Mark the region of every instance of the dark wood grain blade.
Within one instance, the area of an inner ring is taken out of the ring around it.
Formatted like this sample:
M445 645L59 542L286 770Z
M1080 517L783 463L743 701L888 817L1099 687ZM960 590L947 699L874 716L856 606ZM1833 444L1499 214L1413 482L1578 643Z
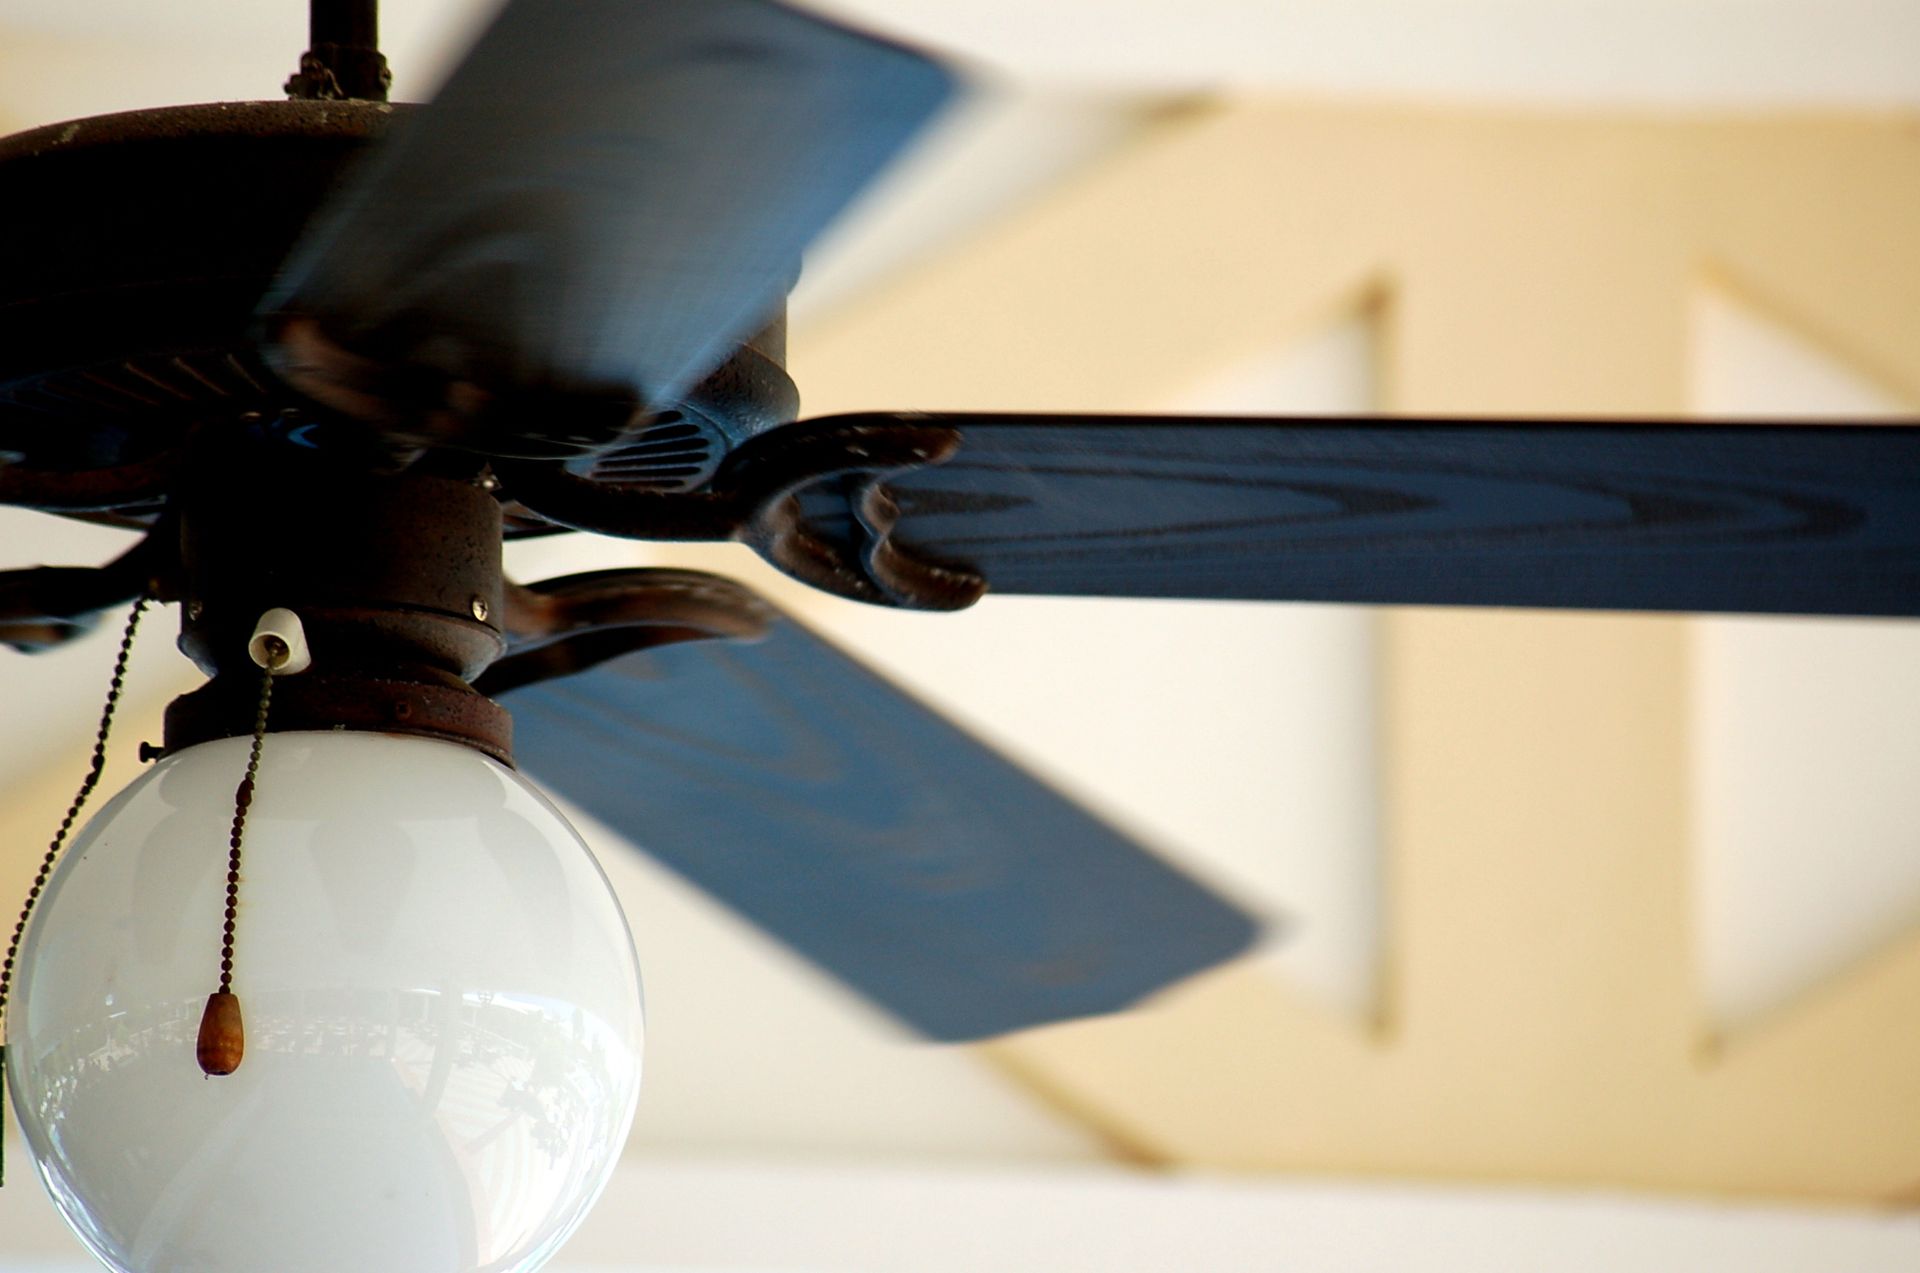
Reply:
M530 774L914 1028L938 1039L977 1038L1047 1021L1111 1011L1245 949L1257 931L1250 917L1071 802L792 619L782 617L760 644L703 643L668 647L507 693L519 762Z
M399 123L366 168L320 212L263 309L277 326L294 316L315 320L331 341L374 363L417 367L494 390L537 388L632 389L649 405L672 399L772 315L794 279L802 249L936 111L953 87L945 70L914 52L763 0L512 0L429 106Z
M917 556L980 571L994 592L1417 604L1908 616L1920 614L1920 427L1498 421L917 415L840 417L792 427L843 427L848 421L951 426L963 436L956 457L887 483L900 511L893 542ZM822 486L804 497L808 523L825 539L845 541L856 534L843 493Z

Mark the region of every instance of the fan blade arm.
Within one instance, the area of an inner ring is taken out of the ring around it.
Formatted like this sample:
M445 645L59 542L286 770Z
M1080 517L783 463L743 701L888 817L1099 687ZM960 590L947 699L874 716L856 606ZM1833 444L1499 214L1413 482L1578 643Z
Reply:
M661 568L623 568L573 574L525 585L505 583L503 625L509 648L473 685L489 698L544 681L582 673L604 662L640 651L687 641L710 640L756 641L764 638L774 617L772 609L748 588L729 579L699 571Z
M959 448L955 430L902 417L852 417L779 427L735 450L705 490L670 493L596 483L557 464L531 461L498 461L494 468L509 496L547 521L574 530L648 540L739 540L750 544L791 575L825 591L862 600L921 609L954 610L973 604L986 588L976 573L917 558L900 550L885 533L894 516L884 485L890 477L944 461ZM801 495L816 486L844 490L869 533L854 555L814 535L801 513Z
M0 643L21 653L36 654L61 646L92 631L101 612L144 595L154 596L171 591L170 580L178 568L171 523L162 521L163 529L148 533L117 558L98 567L36 567L0 572Z

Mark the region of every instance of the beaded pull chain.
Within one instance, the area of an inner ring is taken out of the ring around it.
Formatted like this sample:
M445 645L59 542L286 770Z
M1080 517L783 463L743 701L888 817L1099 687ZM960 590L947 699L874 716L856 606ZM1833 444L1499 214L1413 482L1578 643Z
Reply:
M238 997L232 991L233 960L244 829L255 789L276 674L288 665L291 655L290 647L276 635L263 638L257 658L263 669L247 770L236 790L234 815L230 831L226 894L218 989L207 1000L197 1039L196 1058L207 1076L225 1076L236 1072L244 1057L244 1024Z
M135 601L124 629L95 740L90 767L43 857L7 946L4 963L0 963L0 1184L4 1184L5 1046L5 1021L14 967L28 922L59 858L72 827L103 774L106 758L106 745L123 686L130 653L139 623L150 599L142 597Z

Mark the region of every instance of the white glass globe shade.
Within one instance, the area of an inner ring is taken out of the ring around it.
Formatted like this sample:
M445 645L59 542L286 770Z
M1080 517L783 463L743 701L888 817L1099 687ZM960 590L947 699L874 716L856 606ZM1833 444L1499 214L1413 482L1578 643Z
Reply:
M246 767L248 739L213 741L165 758L104 808L74 841L40 901L22 947L9 1028L7 1083L39 1172L69 1223L99 1259L125 1273L455 1273L538 1268L589 1210L617 1162L635 1111L644 1025L632 938L608 884L577 834L544 796L504 766L461 746L416 738L340 732L270 734L246 830L233 982L245 1021L245 1060L234 1075L208 1079L196 1064L196 1037L206 998L217 987L233 792Z

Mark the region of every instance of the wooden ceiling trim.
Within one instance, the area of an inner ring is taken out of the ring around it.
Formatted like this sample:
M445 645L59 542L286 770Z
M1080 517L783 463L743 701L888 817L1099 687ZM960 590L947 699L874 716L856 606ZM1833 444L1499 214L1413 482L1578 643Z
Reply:
M1885 1023L1920 953L1919 935L1741 1054L1710 1054L1692 979L1685 775L1686 648L1679 620L1399 612L1387 624L1391 929L1386 1013L1377 1032L1332 1020L1263 972L1226 968L1139 1014L1030 1032L989 1049L1015 1073L1062 1091L1110 1134L1186 1165L1402 1174L1863 1200L1908 1194L1920 1170L1920 1046ZM1826 338L1901 385L1920 371L1913 220L1920 219L1920 133L1887 118L1680 123L1244 106L1202 117L918 275L801 347L811 386L859 385L863 400L977 408L1121 409L1156 400L1369 287L1389 286L1384 389L1397 410L1672 414L1686 408L1689 296L1703 274L1730 269L1814 318ZM876 343L890 348L894 384L865 375ZM1848 1082L1807 1101L1823 1066Z

